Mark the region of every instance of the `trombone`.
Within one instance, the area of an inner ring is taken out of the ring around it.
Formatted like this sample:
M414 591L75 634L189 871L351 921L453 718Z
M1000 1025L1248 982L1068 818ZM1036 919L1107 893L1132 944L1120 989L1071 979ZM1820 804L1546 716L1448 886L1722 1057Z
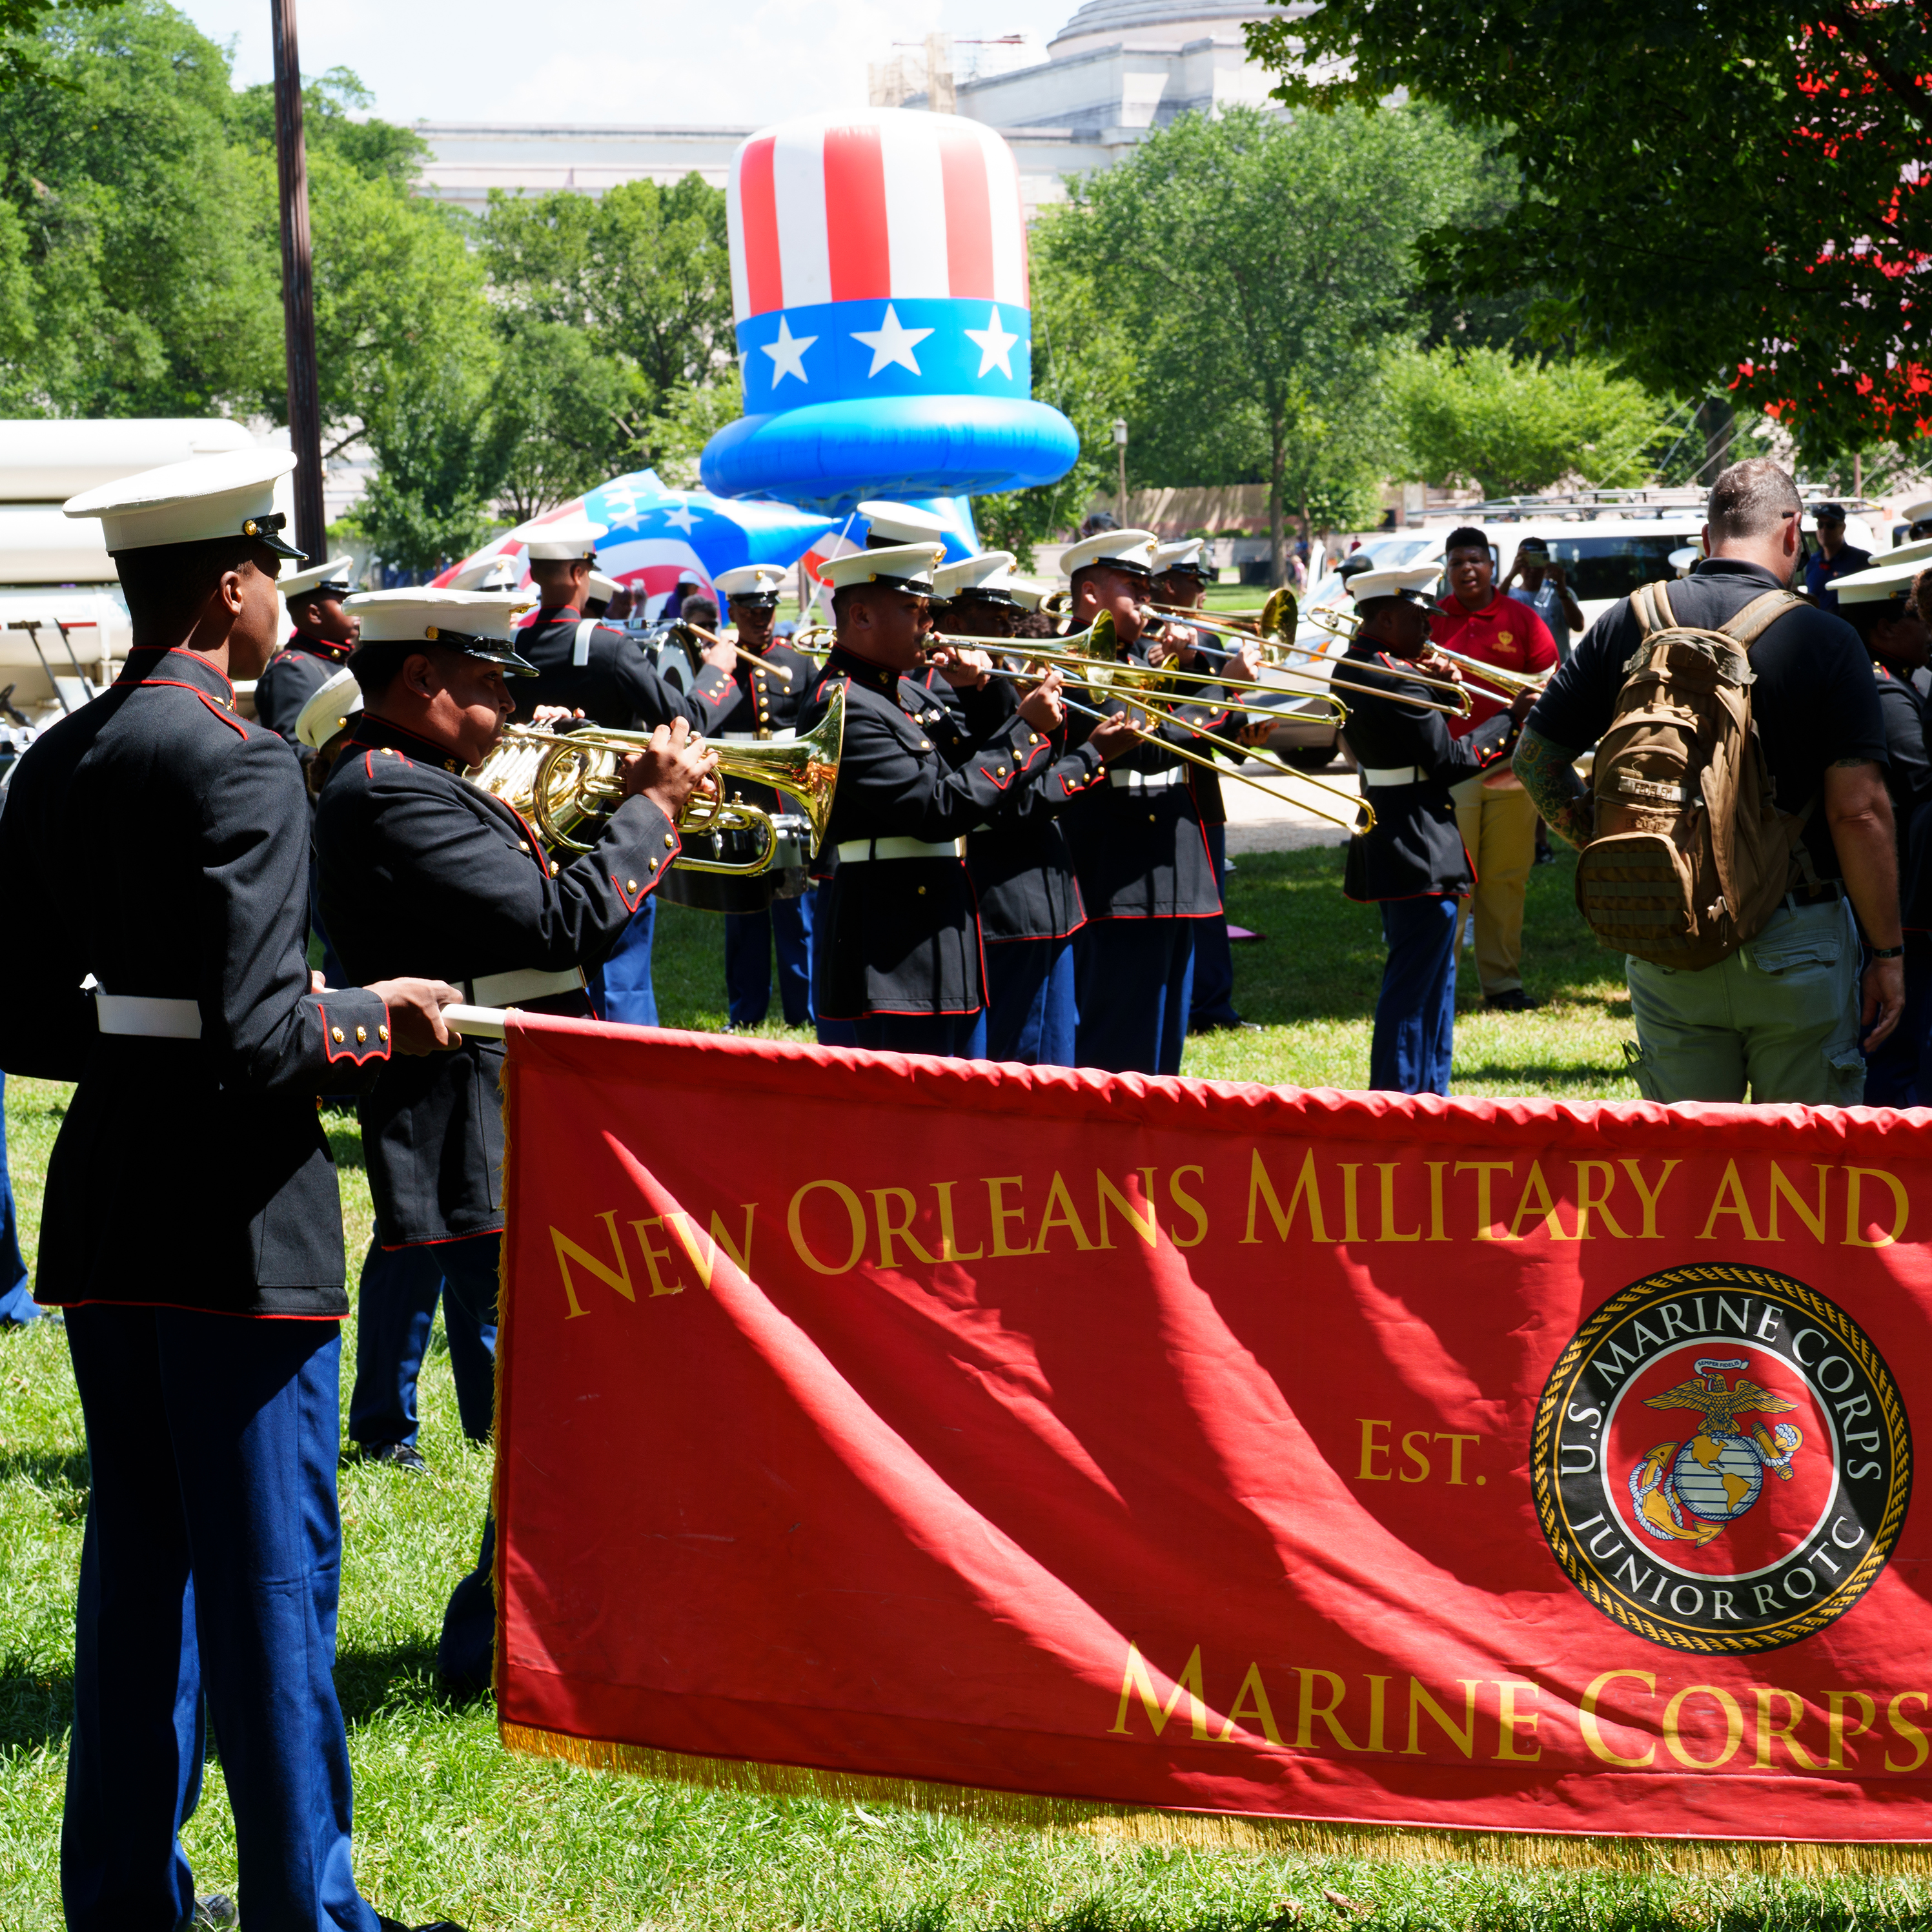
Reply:
M576 832L614 811L623 795L616 770L623 757L650 747L652 734L592 727L562 734L532 726L509 726L499 745L470 775L470 781L533 822L547 844L578 854L592 849ZM842 746L844 700L842 692L833 691L824 719L808 735L791 740L710 745L695 735L691 742L718 756L718 773L782 790L798 800L812 828L814 853L824 838L832 803ZM686 839L714 833L748 832L759 842L755 854L748 860L702 860L682 854L673 861L674 867L704 872L751 874L766 871L777 854L778 836L770 815L757 806L700 793L689 800L676 823Z
M1541 693L1552 673L1550 670L1536 673L1512 671L1431 644L1431 654L1460 668L1492 688L1476 694L1510 704L1526 690ZM1336 609L1312 610L1309 621L1332 635L1352 640L1360 628L1359 614ZM1465 688L1462 683L1405 674L1418 681L1445 688Z
M1222 611L1209 614L1190 608L1153 604L1148 607L1162 616L1221 632L1272 641L1291 638L1299 621L1298 602L1292 592L1282 586L1271 592L1258 611Z

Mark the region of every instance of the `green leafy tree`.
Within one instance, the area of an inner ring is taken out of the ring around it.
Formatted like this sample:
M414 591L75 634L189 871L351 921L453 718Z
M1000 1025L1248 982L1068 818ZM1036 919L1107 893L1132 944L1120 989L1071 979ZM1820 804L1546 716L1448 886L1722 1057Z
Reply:
M223 53L162 0L133 0L131 4L83 14L59 10L46 16L35 52L61 86L16 87L0 93L0 189L33 290L32 333L0 344L0 388L8 407L36 413L196 415L256 407L280 364L282 339L273 260L254 246L249 224L236 218L248 201L244 166L226 139L228 73Z
M1472 196L1478 148L1433 113L1412 109L1283 118L1238 108L1214 119L1190 114L1148 138L1125 163L1075 189L1060 241L1088 262L1133 340L1142 406L1159 400L1150 419L1130 420L1137 468L1192 482L1223 480L1256 463L1268 483L1274 578L1286 580L1286 521L1296 496L1348 497L1359 492L1368 459L1359 436L1337 434L1340 418L1378 350L1412 334L1415 238L1455 214Z
M541 503L547 477L582 473L591 480L656 460L648 428L686 390L716 388L736 369L724 194L694 174L668 188L646 181L623 184L597 198L566 190L520 199L494 193L481 226L481 249L506 342L544 343L569 357L570 378L586 386L582 404L573 406L562 392L562 371L548 380L529 352L514 349L512 358L536 380L527 393L512 390L501 400L506 412L528 405L516 442L526 455L514 470L529 481L528 500ZM567 448L534 464L546 436L561 429Z
M1432 484L1467 478L1492 496L1531 494L1571 476L1595 488L1631 488L1647 479L1660 448L1670 441L1666 425L1682 411L1590 358L1546 362L1487 346L1460 350L1443 347L1394 358L1388 379L1390 398L1414 471Z
M1472 304L1534 284L1529 323L1539 339L1610 355L1657 392L1731 388L1738 404L1780 415L1808 458L1932 434L1932 356L1926 350L1920 288L1932 250L1932 8L1831 0L1796 14L1768 0L1672 6L1629 0L1324 0L1306 17L1273 19L1247 28L1250 53L1283 76L1276 95L1292 107L1372 112L1399 92L1432 103L1520 171L1525 197L1502 249L1492 234L1439 221L1424 239L1423 259L1442 288ZM1713 410L1708 434L1729 433Z

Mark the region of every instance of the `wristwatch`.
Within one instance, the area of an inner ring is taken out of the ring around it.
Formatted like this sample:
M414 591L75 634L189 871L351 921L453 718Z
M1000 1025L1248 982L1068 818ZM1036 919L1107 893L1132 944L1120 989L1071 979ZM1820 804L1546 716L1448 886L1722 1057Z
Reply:
M1901 944L1891 948L1874 948L1870 950L1869 956L1875 961L1903 957L1904 947Z

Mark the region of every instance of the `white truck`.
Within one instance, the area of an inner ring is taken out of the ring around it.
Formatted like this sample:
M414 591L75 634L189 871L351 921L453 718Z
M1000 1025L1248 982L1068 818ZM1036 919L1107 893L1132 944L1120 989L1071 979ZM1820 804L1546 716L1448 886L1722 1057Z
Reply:
M0 420L0 789L15 758L39 729L87 700L112 681L130 644L127 608L97 520L66 518L61 505L79 492L148 469L204 454L251 448L259 440L244 425L229 419L129 418L100 421Z

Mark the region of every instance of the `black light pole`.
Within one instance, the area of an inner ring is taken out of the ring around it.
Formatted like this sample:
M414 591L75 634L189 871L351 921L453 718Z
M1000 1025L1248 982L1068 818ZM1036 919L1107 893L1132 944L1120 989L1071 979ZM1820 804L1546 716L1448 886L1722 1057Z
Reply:
M310 243L295 0L271 0L274 72L276 138L278 168L287 396L291 446L298 462L294 476L297 545L314 561L323 557L326 544Z

